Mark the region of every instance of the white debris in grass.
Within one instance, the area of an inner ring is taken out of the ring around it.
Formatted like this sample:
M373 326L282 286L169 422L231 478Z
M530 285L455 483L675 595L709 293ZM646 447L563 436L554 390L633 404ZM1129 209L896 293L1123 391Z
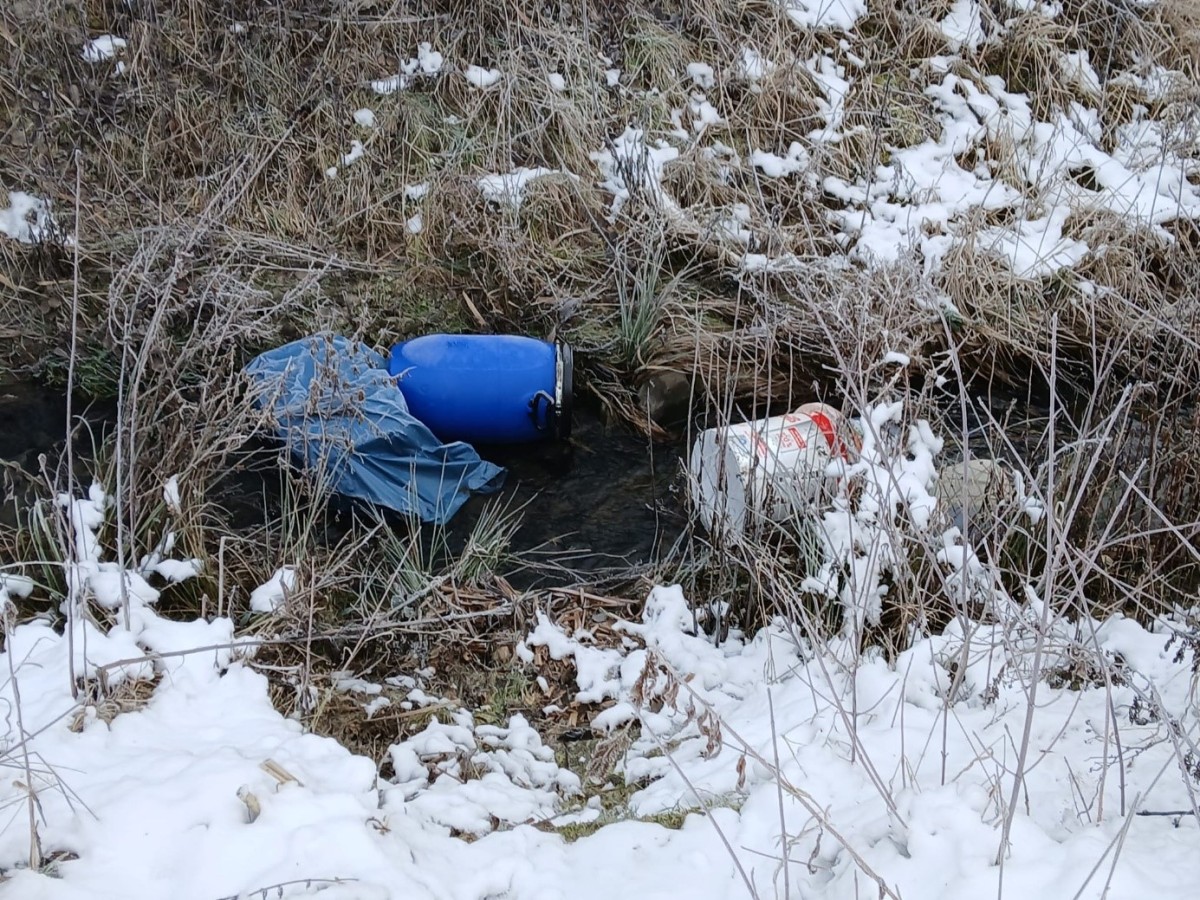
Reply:
M331 166L325 169L325 174L326 178L331 179L336 178L339 170L337 166Z
M910 365L911 361L910 357L906 354L898 351L889 351L884 354L883 361L886 364L894 364L902 367L906 367Z
M529 183L539 178L552 175L569 174L560 170L543 167L519 167L508 173L487 175L480 178L477 183L480 190L486 199L497 204L518 209L523 200L525 190Z
M468 83L474 87L481 90L489 88L498 83L504 75L497 69L490 69L476 65L469 65L464 68L463 74Z
M867 0L776 0L791 22L800 28L850 31L857 21L867 13Z
M418 212L406 220L405 225L406 231L410 234L416 235L421 233L424 229L423 215Z
M709 90L715 86L715 77L713 67L707 64L699 62L692 62L686 65L686 73L693 81L696 86L703 90Z
M567 88L566 78L561 74L556 72L548 73L547 79L551 88L557 92L565 92Z
M619 86L621 74L621 70L618 68L611 68L606 70L605 69L606 86L610 88L614 88Z
M57 225L51 214L49 201L22 191L9 191L9 204L8 208L0 208L0 232L22 243L35 244L52 238L59 234Z
M252 591L249 603L250 609L255 612L266 613L275 611L285 600L290 593L295 590L297 580L295 567L284 566L276 570L269 580Z
M958 52L965 50L973 54L985 40L983 28L983 15L978 0L954 0L949 12L939 23L939 27L953 51Z
M750 164L761 171L766 176L772 178L780 178L807 171L810 165L810 156L803 146L798 142L792 142L785 156L780 156L761 150L755 150L751 152L749 159Z
M372 109L364 107L357 110L353 113L353 119L360 127L367 128L376 128L376 115Z
M433 50L430 42L423 42L418 45L417 56L404 62L399 73L390 77L371 81L371 88L375 93L384 95L407 89L416 77L432 77L439 73L444 63L444 58L441 53Z
M122 38L107 34L85 42L81 55L84 60L90 63L98 63L111 59L127 47L127 41Z
M428 182L420 182L405 187L404 194L406 199L413 201L419 200L428 194L430 186Z

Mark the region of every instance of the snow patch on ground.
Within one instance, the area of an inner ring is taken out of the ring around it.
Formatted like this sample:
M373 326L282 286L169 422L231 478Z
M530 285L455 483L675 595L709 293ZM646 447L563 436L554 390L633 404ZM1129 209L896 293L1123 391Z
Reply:
M381 79L371 81L370 86L375 93L385 95L407 89L416 78L434 76L440 72L444 63L443 54L434 50L429 42L421 42L418 47L417 56L409 59L401 65L400 70L397 74Z
M127 41L122 38L106 34L90 40L84 44L81 55L84 60L90 63L98 63L112 58L116 56L127 47Z
M552 175L569 174L560 170L543 167L520 167L508 173L487 175L480 178L477 183L481 192L487 200L500 205L518 209L524 198L524 192L530 183L539 178Z
M0 233L20 242L32 244L51 239L60 234L57 224L51 214L49 201L22 191L8 191L9 207L0 209Z

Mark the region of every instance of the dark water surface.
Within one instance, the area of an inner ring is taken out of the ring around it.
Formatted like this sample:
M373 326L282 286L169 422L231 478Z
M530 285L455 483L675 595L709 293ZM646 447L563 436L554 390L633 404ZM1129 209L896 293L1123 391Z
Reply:
M568 443L478 448L482 456L507 468L506 484L498 494L473 497L447 526L447 543L460 547L490 504L501 504L522 519L510 550L536 564L559 564L579 572L597 572L661 560L688 525L681 470L687 439L658 445L618 425L606 426L595 409L577 405L572 437ZM37 475L41 453L53 459L65 445L66 401L61 392L29 383L0 383L0 458ZM251 529L283 511L278 448L264 447L252 455L256 464L229 476L213 496L229 510L235 528ZM1019 455L1038 439L1037 413L1025 398L994 396L980 404L998 421L1013 420L1010 434ZM988 445L982 434L989 414L972 405L967 419L972 454L984 453ZM72 412L90 422L96 435L113 421L112 410L78 403ZM351 515L332 515L325 539L335 541L350 529ZM76 452L82 456L91 445L86 428L76 442ZM6 483L2 500L11 514L13 498ZM957 411L957 403L951 399L946 409ZM958 454L948 445L947 458ZM395 528L408 527L397 518Z

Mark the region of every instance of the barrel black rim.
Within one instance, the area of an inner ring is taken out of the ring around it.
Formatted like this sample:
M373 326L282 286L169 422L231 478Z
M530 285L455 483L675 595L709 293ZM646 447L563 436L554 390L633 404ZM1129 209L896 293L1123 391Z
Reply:
M571 347L563 341L556 346L561 362L561 395L558 406L555 412L555 429L558 439L565 440L570 437L572 426L573 396L573 352Z

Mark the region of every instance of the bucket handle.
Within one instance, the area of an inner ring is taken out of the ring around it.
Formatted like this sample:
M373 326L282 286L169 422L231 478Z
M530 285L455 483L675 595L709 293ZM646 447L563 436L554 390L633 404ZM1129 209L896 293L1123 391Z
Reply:
M555 407L554 399L545 391L537 391L530 402L530 414L538 431L545 431L549 426L550 419ZM539 409L544 405L545 412L539 417Z

